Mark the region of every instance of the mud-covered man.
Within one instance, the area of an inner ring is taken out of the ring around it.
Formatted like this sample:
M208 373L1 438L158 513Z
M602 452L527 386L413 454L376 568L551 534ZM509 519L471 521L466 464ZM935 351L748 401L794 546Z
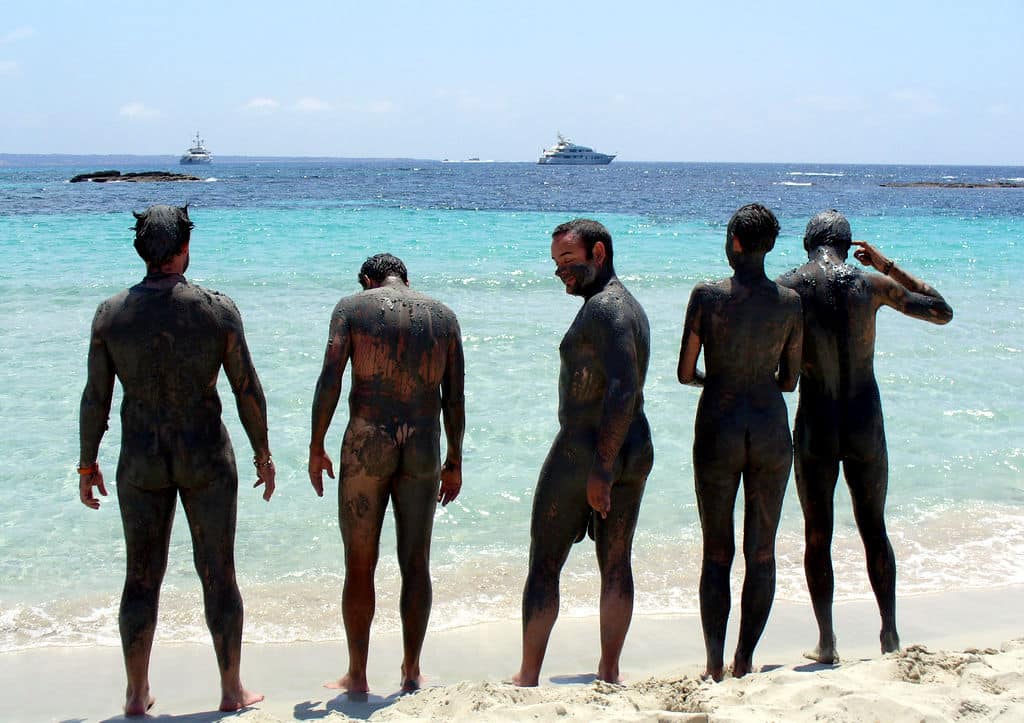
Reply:
M774 246L780 228L772 211L757 203L739 208L728 224L725 249L733 277L697 285L692 292L686 315L677 373L680 383L703 387L696 414L693 453L695 485L703 539L702 567L699 588L701 618L707 657L705 676L717 681L724 677L724 643L730 607L730 571L735 553L734 506L742 477L744 496L743 550L745 567L739 635L731 672L738 678L751 671L754 650L767 622L775 591L775 539L792 459L792 447L783 392L795 389L800 362L802 323L799 296L767 279L764 268L765 256ZM703 348L705 372L695 366Z
M579 219L559 225L552 234L551 255L567 293L584 298L584 303L561 342L558 415L560 427L540 473L533 504L529 569L523 595L523 651L521 667L513 682L521 686L536 686L549 638L558 614L560 573L574 542L586 535L589 526L594 539L601 578L600 621L601 654L596 677L607 682L620 682L619 660L632 615L634 592L631 562L632 543L646 480L654 462L650 430L644 411L643 389L650 355L650 327L643 308L618 279L614 270L612 239L605 226L593 220Z
M128 682L125 707L127 715L143 715L153 704L148 673L161 584L167 564L170 534L176 503L180 496L191 532L196 570L202 583L206 620L212 635L220 672L220 711L238 710L264 698L243 688L239 670L244 607L235 578L234 547L238 479L232 447L221 417L221 402L215 385L222 367L236 398L238 413L255 454L256 486L263 485L263 498L268 501L275 490L275 471L268 444L265 398L247 347L239 312L229 297L189 283L184 275L189 263L190 222L186 208L157 205L135 215L135 247L148 269L142 282L102 303L94 316L88 358L88 376L80 411L80 500L91 509L100 508L93 488L106 495L103 476L96 461L99 444L107 426L115 376L123 388L121 451L116 474L118 499L126 542L127 572L118 616Z
M895 617L895 559L885 528L884 511L888 480L888 461L880 396L873 369L876 312L886 305L908 316L937 324L949 323L954 312L937 291L900 268L868 242L852 241L851 227L843 215L833 209L819 214L808 223L803 243L810 261L779 278L778 283L798 291L803 303L804 338L798 410L795 423L795 475L805 521L805 572L819 629L819 642L806 656L822 663L838 662L832 615L834 582L831 555L835 489L841 463L854 507L855 519L865 548L868 574L881 615L880 645L883 653L900 649ZM881 273L867 274L845 262L851 245L856 246L855 259Z
M389 500L393 506L402 584L400 606L403 631L402 689L410 692L421 686L420 656L433 600L429 564L432 527L437 502L446 505L458 496L462 483L462 445L465 426L464 397L464 363L460 329L455 313L438 301L410 289L405 263L391 254L377 254L365 261L357 277L364 291L341 299L333 311L323 366L315 391L308 470L316 494L323 496L323 472L334 477L332 461L324 449L325 436L339 400L345 367L352 362L349 419L342 443L338 487L338 510L346 567L343 595L343 615L349 655L349 671L331 686L359 695L369 691L366 672L370 628L375 607L374 574L379 554L380 533ZM440 463L441 418L446 436L446 460Z

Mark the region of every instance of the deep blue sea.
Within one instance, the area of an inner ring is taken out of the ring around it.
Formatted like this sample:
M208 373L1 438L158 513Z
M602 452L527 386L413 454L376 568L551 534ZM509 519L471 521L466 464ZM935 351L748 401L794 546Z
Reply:
M334 489L317 499L305 475L310 409L332 309L339 297L357 292L356 273L366 256L386 250L406 260L412 286L445 301L460 317L466 353L467 427L462 496L437 514L433 547L434 629L517 617L527 558L530 509L536 477L556 428L558 344L581 301L565 294L548 255L551 228L582 214L603 221L613 233L618 274L646 308L654 337L646 395L656 457L640 518L634 555L638 614L696 611L700 544L690 456L698 390L677 385L675 372L684 308L694 283L727 275L724 226L737 206L758 200L777 212L783 231L767 265L774 276L803 262L803 226L818 211L835 207L849 216L856 238L868 240L942 293L956 311L953 322L943 328L879 311L876 369L883 399L890 454L889 522L902 595L1024 583L1024 370L1021 279L1024 268L1024 189L888 188L888 181L1024 180L1024 168L863 166L859 165L619 163L604 167L546 167L533 164L277 160L192 167L205 181L179 184L69 184L72 174L106 168L182 170L141 158L113 165L42 158L17 165L0 159L0 593L0 651L44 645L117 644L116 614L125 557L115 496L94 512L77 502L77 421L90 321L98 303L144 275L132 245L132 212L154 203L189 204L193 222L191 281L229 294L242 310L248 341L268 398L271 442L278 469L278 492L268 504L251 487L250 452L225 381L220 388L242 473L237 543L239 578L246 605L247 641L341 640L340 600L343 568ZM178 515L160 613L158 639L208 641L184 517ZM838 600L871 598L847 491L838 490L835 554ZM802 569L802 523L795 487L789 486L778 545L778 598L809 604ZM578 544L561 579L563 615L595 614L598 590L592 543ZM377 629L398 626L398 582L393 525L387 520L377 578ZM99 460L112 483L119 441L119 389ZM327 441L335 460L347 418L341 404Z

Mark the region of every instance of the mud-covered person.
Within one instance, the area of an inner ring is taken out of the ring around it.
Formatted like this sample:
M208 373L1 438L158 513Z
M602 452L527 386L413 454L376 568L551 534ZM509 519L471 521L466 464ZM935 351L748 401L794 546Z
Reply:
M316 494L323 496L323 472L334 478L332 461L324 449L325 436L339 401L345 367L351 362L348 424L343 437L338 484L338 512L345 559L343 614L349 657L348 673L327 686L362 695L369 690L366 671L371 623L375 608L374 576L384 515L390 501L393 508L402 585L400 603L403 632L402 690L411 691L421 687L420 655L431 610L432 592L429 564L432 527L437 502L446 505L458 496L462 483L462 447L465 424L464 397L464 362L460 328L455 314L443 304L410 288L405 263L391 254L378 254L366 260L357 276L363 291L341 299L333 311L323 366L315 391L308 469ZM442 465L440 451L441 419L446 437L446 458Z
M144 280L100 304L93 321L88 357L88 376L80 411L80 500L94 510L101 506L93 488L107 495L96 455L107 425L115 376L123 386L121 450L116 475L118 500L126 541L127 571L118 615L128 683L124 711L129 715L143 715L153 704L148 675L161 583L165 572L175 506L180 496L191 532L196 570L202 583L206 621L211 632L220 673L220 711L234 711L264 699L243 687L239 671L244 608L235 577L234 546L238 477L231 443L221 418L221 402L215 385L222 367L235 395L238 413L255 454L256 486L263 485L263 498L268 501L275 490L275 472L268 443L265 398L246 344L241 318L231 298L187 282L184 274L189 264L189 247L192 225L186 208L156 205L136 215L134 246L147 266Z
M601 579L600 620L601 655L597 668L597 679L617 683L620 679L619 660L632 615L634 594L631 560L633 538L645 485L653 463L653 446L644 408L643 390L650 354L650 330L645 311L615 275L611 235L601 223L580 218L558 226L552 234L551 255L567 293L585 300L560 344L559 429L539 475L532 512L529 569L523 595L523 652L520 670L513 679L518 686L537 686L549 637L558 614L560 573L572 546L592 529Z
M792 449L786 405L781 393L794 390L800 363L802 324L799 296L767 278L764 268L765 256L773 248L780 228L773 212L758 203L739 208L728 223L725 251L734 275L719 281L700 284L693 289L686 314L677 373L680 383L703 387L696 414L693 459L696 494L704 541L699 591L701 617L707 657L705 676L717 681L724 677L724 645L730 606L730 572L735 553L734 508L741 480L744 494L743 551L746 569L742 591L740 629L732 666L733 675L740 678L752 670L754 650L768 619L775 591L775 539L792 459ZM705 370L700 372L695 365L703 349Z
M899 650L895 610L895 560L885 527L884 511L888 480L888 461L880 396L873 369L876 315L881 306L888 306L907 316L937 324L949 323L954 312L937 291L902 269L867 242L853 241L850 224L837 210L818 213L808 224L803 242L809 261L779 278L777 282L798 292L803 302L804 337L799 398L795 424L795 475L805 521L805 572L819 631L818 645L805 656L822 663L838 662L832 615L834 581L830 547L833 533L834 495L841 463L854 507L855 518L865 549L868 574L879 608L881 620L880 645L883 653ZM870 275L845 262L852 244L857 261L881 273Z

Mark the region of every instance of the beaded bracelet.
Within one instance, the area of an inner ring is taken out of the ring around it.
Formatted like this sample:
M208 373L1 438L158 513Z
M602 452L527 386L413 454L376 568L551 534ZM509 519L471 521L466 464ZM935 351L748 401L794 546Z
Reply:
M272 459L269 455L266 460L262 462L258 461L258 459L254 456L253 463L258 472L262 468L269 468L272 464Z

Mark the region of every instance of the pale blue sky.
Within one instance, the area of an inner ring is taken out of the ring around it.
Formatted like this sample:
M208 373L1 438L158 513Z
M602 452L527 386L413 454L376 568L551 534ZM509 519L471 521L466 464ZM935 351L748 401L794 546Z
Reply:
M625 160L935 163L1024 165L1024 0L805 2L604 2L369 1L121 2L37 2L5 2L0 23L0 153L179 154L199 129L214 154L534 160L559 132Z

